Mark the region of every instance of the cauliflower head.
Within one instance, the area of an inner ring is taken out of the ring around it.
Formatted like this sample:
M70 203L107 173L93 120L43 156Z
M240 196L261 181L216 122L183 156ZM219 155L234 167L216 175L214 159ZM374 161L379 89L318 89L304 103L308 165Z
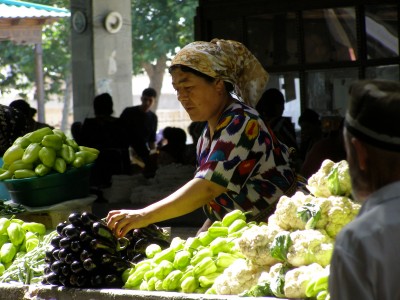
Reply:
M349 196L352 190L350 177L348 164L346 160L341 161L336 163L328 159L327 159L322 162L320 169L308 179L308 188L311 192L311 193L317 197L342 196Z
M290 298L306 298L306 289L308 284L313 277L320 272L324 271L324 268L320 265L316 263L311 264L306 266L301 266L288 271L285 275L284 293L285 297Z
M320 229L317 230L313 229L306 230L301 230L295 231L290 233L291 244L289 247L287 254L287 262L293 266L298 267L311 264L316 263L324 267L329 264L332 256L334 241L324 230Z
M346 197L335 196L331 196L327 198L313 198L311 202L319 207L321 212L321 216L315 227L317 229L325 229L327 233L330 237L335 238L342 228L354 219L357 215L361 207L361 205Z
M216 278L212 287L218 295L237 295L249 289L253 286L256 285L261 274L265 270L259 266L253 264L248 260L240 258L238 259L232 264L227 268L224 271L221 275Z
M292 197L282 196L278 202L274 214L270 216L269 223L271 218L273 223L285 230L301 230L305 229L305 223L297 216L297 212L298 208L306 204L311 202L314 197L311 195L307 195L300 191L295 193Z
M278 261L270 255L270 245L274 239L274 235L276 231L275 227L271 227L271 228L267 225L262 225L260 226L253 226L245 231L242 235L237 241L237 246L241 253L247 258L254 264L262 266L269 266L274 264L278 262Z

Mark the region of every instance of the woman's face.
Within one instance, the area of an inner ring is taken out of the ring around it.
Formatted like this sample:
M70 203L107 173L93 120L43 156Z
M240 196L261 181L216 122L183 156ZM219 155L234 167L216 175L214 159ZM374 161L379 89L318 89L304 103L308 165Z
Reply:
M227 103L227 99L222 95L226 95L223 81L219 80L215 80L214 82L209 82L203 78L189 72L184 72L178 68L176 68L171 72L172 78L172 84L177 93L177 97L189 115L192 121L208 121L212 125L217 122Z

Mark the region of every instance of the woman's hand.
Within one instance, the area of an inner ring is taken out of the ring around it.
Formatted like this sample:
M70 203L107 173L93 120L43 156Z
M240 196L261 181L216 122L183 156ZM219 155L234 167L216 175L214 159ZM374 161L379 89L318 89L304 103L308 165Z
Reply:
M123 237L130 231L137 228L145 227L150 224L146 224L146 216L143 210L114 210L109 212L106 218L107 226L112 229L115 235L119 237Z

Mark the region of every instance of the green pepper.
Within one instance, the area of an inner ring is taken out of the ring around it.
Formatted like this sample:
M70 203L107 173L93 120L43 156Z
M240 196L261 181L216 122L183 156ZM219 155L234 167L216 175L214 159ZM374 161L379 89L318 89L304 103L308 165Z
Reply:
M7 229L11 223L11 221L7 218L3 217L1 218L0 219L0 235L6 234L7 233Z
M144 280L140 283L139 290L145 291L148 291L148 284L146 280Z
M54 134L50 134L44 136L41 142L42 145L46 147L52 148L57 151L58 150L60 150L63 144L62 138L58 135Z
M212 237L227 236L228 234L228 227L222 226L218 227L214 227L213 226L209 227L207 231L208 231L209 235Z
M63 158L59 157L58 156L55 160L53 168L59 173L64 173L66 170L66 162Z
M173 263L167 260L162 260L154 269L154 276L161 280L163 280L173 269L174 271Z
M199 283L197 279L193 276L187 276L182 282L180 286L183 293L192 293L199 287Z
M17 252L17 247L11 243L6 243L1 247L0 252L1 263L6 264L11 263L13 260Z
M1 234L0 237L0 249L1 247L1 246L8 242L9 242L9 238L7 234L5 233L6 234Z
M238 257L230 253L223 252L219 252L217 256L216 263L217 267L221 267L226 268L228 267L234 262L238 259Z
M204 232L200 232L198 236L199 240L203 246L208 246L214 239L215 238L211 236L208 231L202 231Z
M44 235L46 232L46 227L44 224L36 222L25 222L21 225L23 229L29 232L36 233L40 235Z
M47 174L51 171L51 168L48 167L43 164L38 164L35 168L35 173L39 176L43 176Z
M32 169L33 167L32 163L28 163L24 162L21 160L16 160L9 166L8 171L11 171L9 172L13 173L17 170L24 169Z
M173 264L173 265L175 269L179 269L181 270L187 267L190 263L192 255L191 252L190 252L186 250L182 250L178 252L177 252L174 259Z
M161 280L159 280L159 279L155 277L151 277L147 282L147 285L148 291L152 291L156 290L155 287L156 282Z
M73 163L73 162L75 158L75 153L74 149L70 146L66 144L63 144L62 147L59 152L59 156L62 158L69 164Z
M236 219L229 225L228 230L228 234L231 234L237 231L238 231L246 226L247 226L247 222L245 220L241 219Z
M151 279L153 276L154 278L154 269L151 269L145 273L143 277L145 281L147 281Z
M180 287L179 283L181 278L183 274L182 271L178 270L174 270L170 272L163 281L162 284L163 289L167 291L171 291L176 290Z
M153 258L153 261L157 264L159 264L161 261L166 260L171 262L173 261L175 256L175 252L173 248L169 247L170 248L167 248L158 253L157 252Z
M53 131L48 127L43 127L32 132L28 135L28 139L33 143L40 143L42 140L44 136L53 134Z
M13 245L18 246L24 241L25 237L25 232L21 225L20 224L11 222L7 229L7 233L9 237L10 241Z
M75 168L79 168L83 166L84 164L85 166L85 161L83 157L75 157L74 162L73 160L72 166Z
M22 161L26 163L32 163L36 162L39 158L39 152L42 147L39 143L31 143L25 150L23 155L22 157Z
M246 220L246 217L244 213L240 210L236 209L228 213L223 217L222 222L223 226L229 227L235 220L239 219Z
M88 164L94 162L97 158L98 156L99 155L89 151L82 150L75 153L76 158L77 157L82 157L84 160L85 164Z
M216 272L211 274L199 276L198 280L201 287L207 288L212 286L217 277L218 277L222 274Z
M83 146L79 146L79 150L81 151L85 151L90 152L97 155L101 152L98 149L90 147Z
M157 244L151 244L146 247L145 252L147 258L153 258L157 252L158 253L162 251L162 250L161 246Z
M19 145L20 146L24 149L26 149L31 143L31 142L28 138L26 134L25 136L19 137L15 140L13 144L15 145Z
M42 163L46 166L50 168L52 168L54 165L56 157L56 151L52 148L44 146L39 152L39 158Z
M79 146L74 139L68 138L67 138L65 142L68 146L70 146L76 151L80 150L79 149Z
M5 164L11 165L14 161L19 160L21 159L24 153L24 149L19 145L13 145L7 149L3 156L3 160Z
M62 130L55 128L52 130L54 134L60 136L60 139L61 137L63 143L65 142L67 138L65 134Z
M212 257L213 255L213 254L212 250L207 247L198 251L192 258L190 262L191 265L195 265L199 263L201 261L206 257Z
M186 241L184 246L184 250L186 250L192 253L198 249L202 244L199 239L198 237L188 237Z
M235 245L232 239L228 238L221 237L217 237L215 240L210 243L209 247L215 256L216 255L220 252L230 252L231 250L234 246Z
M175 237L171 240L170 244L170 248L172 248L175 252L180 250L184 248L185 240L184 240L179 237Z
M1 263L0 264L0 276L4 274L2 273L4 273L6 269L4 265Z
M156 291L162 291L163 289L162 285L163 281L164 280L157 279L157 280L154 285Z
M211 257L205 257L205 258L195 265L193 271L195 275L195 276L199 277L203 275L207 275L213 273L217 271L217 267L215 263Z
M4 172L0 174L0 180L4 180L11 179L13 175L13 173L7 170L7 171Z
M30 238L30 239L25 241L25 244L26 252L29 252L33 250L38 246L40 241L39 238L35 237L37 238Z
M141 264L139 267L135 268L134 272L129 276L124 286L124 288L132 289L133 288L138 288L138 287L142 281L145 273L150 270L150 263L148 264Z
M135 268L129 268L124 271L123 272L121 276L123 282L126 283L126 282L131 274L133 274L135 270Z
M37 176L34 170L30 169L17 169L19 170L15 170L14 174L14 178L19 179L35 177Z

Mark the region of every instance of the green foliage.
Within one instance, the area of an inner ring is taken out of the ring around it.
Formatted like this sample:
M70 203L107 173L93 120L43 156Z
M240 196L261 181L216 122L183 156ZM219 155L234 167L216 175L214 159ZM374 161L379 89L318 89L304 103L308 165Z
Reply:
M65 78L71 74L70 63L71 59L69 41L70 33L69 18L63 18L53 24L44 26L42 33L43 65L46 99L51 94L63 94L63 86ZM35 83L35 60L34 45L17 45L9 41L0 42L0 66L8 66L5 72L0 73L0 93L8 93L13 89L17 89L21 91L21 97L26 97L25 92L34 87ZM70 0L35 0L35 3L62 8L69 8Z
M188 43L192 42L194 38L194 18L198 1L196 0L157 0L153 1L143 0L132 0L132 40L133 74L140 74L143 70L143 64L148 63L153 63L158 59L167 55L174 55L177 47L182 47Z

